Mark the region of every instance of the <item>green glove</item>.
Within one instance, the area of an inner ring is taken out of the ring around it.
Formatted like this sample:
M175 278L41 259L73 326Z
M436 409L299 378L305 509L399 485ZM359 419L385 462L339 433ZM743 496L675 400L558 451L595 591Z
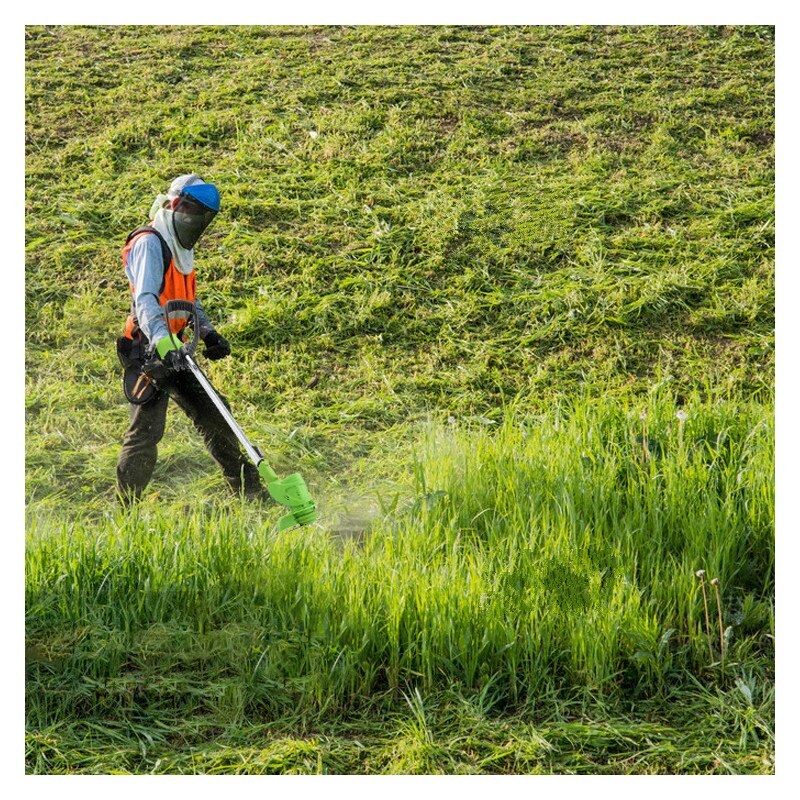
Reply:
M178 350L185 344L178 339L168 336L160 338L156 343L156 350L160 358L163 360L168 352Z

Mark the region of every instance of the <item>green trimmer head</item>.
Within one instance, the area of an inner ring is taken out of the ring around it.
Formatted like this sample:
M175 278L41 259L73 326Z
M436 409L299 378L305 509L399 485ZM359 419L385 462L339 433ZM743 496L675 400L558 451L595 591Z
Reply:
M280 480L265 461L261 461L258 465L259 472L267 483L269 493L276 502L288 507L292 511L279 519L277 527L278 532L299 525L307 525L315 521L317 516L316 507L304 480L299 473L294 473Z

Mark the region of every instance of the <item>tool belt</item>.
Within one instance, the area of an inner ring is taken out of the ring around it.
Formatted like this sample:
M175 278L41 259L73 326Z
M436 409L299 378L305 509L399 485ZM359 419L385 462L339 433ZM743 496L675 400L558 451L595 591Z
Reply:
M141 405L149 401L158 390L151 377L144 369L147 361L148 340L137 326L134 330L132 338L124 335L117 338L116 343L117 354L123 369L123 389L126 399L134 405Z

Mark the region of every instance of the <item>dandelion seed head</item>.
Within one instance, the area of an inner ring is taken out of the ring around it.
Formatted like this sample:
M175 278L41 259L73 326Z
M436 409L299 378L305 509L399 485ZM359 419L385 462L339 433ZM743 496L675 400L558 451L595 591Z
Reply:
M715 578L710 581L712 585L716 586L720 583L719 582L718 578Z
M695 573L697 578L701 579L703 578L705 574L705 570L700 569Z
M687 412L686 412L682 409L680 409L676 412L676 416L678 420L683 421L687 420L689 416Z

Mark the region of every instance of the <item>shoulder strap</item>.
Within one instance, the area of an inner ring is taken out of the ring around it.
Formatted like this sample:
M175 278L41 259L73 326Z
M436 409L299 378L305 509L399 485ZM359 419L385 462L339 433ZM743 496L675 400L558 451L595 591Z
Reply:
M132 241L136 236L141 234L152 233L156 235L161 245L162 253L163 268L166 273L172 260L172 254L169 246L163 236L159 233L157 229L150 225L146 225L136 229L129 234L126 240L126 245Z

